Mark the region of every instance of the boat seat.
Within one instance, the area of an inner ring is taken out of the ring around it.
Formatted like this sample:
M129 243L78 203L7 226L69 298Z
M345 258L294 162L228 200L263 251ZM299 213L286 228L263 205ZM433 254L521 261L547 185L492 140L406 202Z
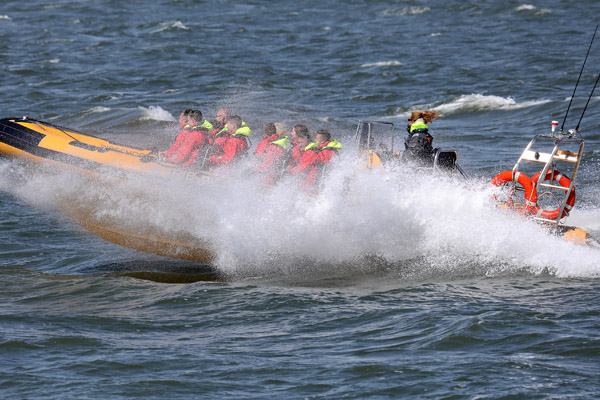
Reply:
M446 170L452 170L456 169L457 155L456 151L450 150L445 150L435 149L434 167Z

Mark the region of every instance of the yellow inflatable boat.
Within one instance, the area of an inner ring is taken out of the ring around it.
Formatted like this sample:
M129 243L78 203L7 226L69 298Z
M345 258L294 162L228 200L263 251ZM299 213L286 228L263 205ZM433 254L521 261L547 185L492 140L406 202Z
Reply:
M150 149L140 149L119 145L106 140L83 134L48 123L26 118L9 118L0 120L0 155L9 158L23 159L60 168L67 168L93 172L106 168L110 168L167 178L177 177L186 178L210 174L205 172L187 170L173 164L159 161ZM77 223L92 233L104 239L120 245L153 254L204 263L210 263L213 258L213 252L208 243L187 233L167 231L155 226L148 225L143 220L136 226L127 225L119 221L98 217L89 204L80 203L72 199L64 199L60 206L63 212Z

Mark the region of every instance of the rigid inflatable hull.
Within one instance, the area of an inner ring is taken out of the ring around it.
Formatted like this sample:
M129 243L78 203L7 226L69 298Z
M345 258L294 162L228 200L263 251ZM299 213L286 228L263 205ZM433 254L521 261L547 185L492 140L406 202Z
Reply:
M122 246L157 255L203 263L210 263L214 256L208 243L195 237L188 233L167 231L156 226L151 225L144 221L129 222L125 223L105 217L98 217L90 205L76 202L68 202L60 208L71 219L90 232L106 240Z

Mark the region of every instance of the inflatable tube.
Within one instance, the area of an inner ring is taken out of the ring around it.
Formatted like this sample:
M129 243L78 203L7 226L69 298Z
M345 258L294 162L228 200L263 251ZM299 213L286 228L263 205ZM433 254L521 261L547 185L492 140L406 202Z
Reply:
M25 159L42 164L48 163L59 167L76 168L88 171L93 171L110 169L133 172L167 178L181 177L186 179L197 176L214 175L207 172L186 170L178 165L160 160L156 152L150 149L140 149L117 144L109 141L80 133L48 123L27 118L7 118L0 120L0 155L11 158Z

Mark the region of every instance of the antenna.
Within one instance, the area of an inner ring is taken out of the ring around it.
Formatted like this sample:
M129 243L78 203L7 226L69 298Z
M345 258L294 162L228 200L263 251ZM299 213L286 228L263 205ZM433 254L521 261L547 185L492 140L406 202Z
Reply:
M577 81L572 95L562 124L559 132L563 132L564 127L566 120L568 114L578 85L583 71L590 51L597 31L598 29L598 25L597 25L589 46L588 50L581 69L579 76Z
M589 97L583 110L581 116L577 125L575 129L576 133L579 129L579 127L582 119L584 115L590 101L592 97L594 91L600 79L600 74L599 74L594 85Z

